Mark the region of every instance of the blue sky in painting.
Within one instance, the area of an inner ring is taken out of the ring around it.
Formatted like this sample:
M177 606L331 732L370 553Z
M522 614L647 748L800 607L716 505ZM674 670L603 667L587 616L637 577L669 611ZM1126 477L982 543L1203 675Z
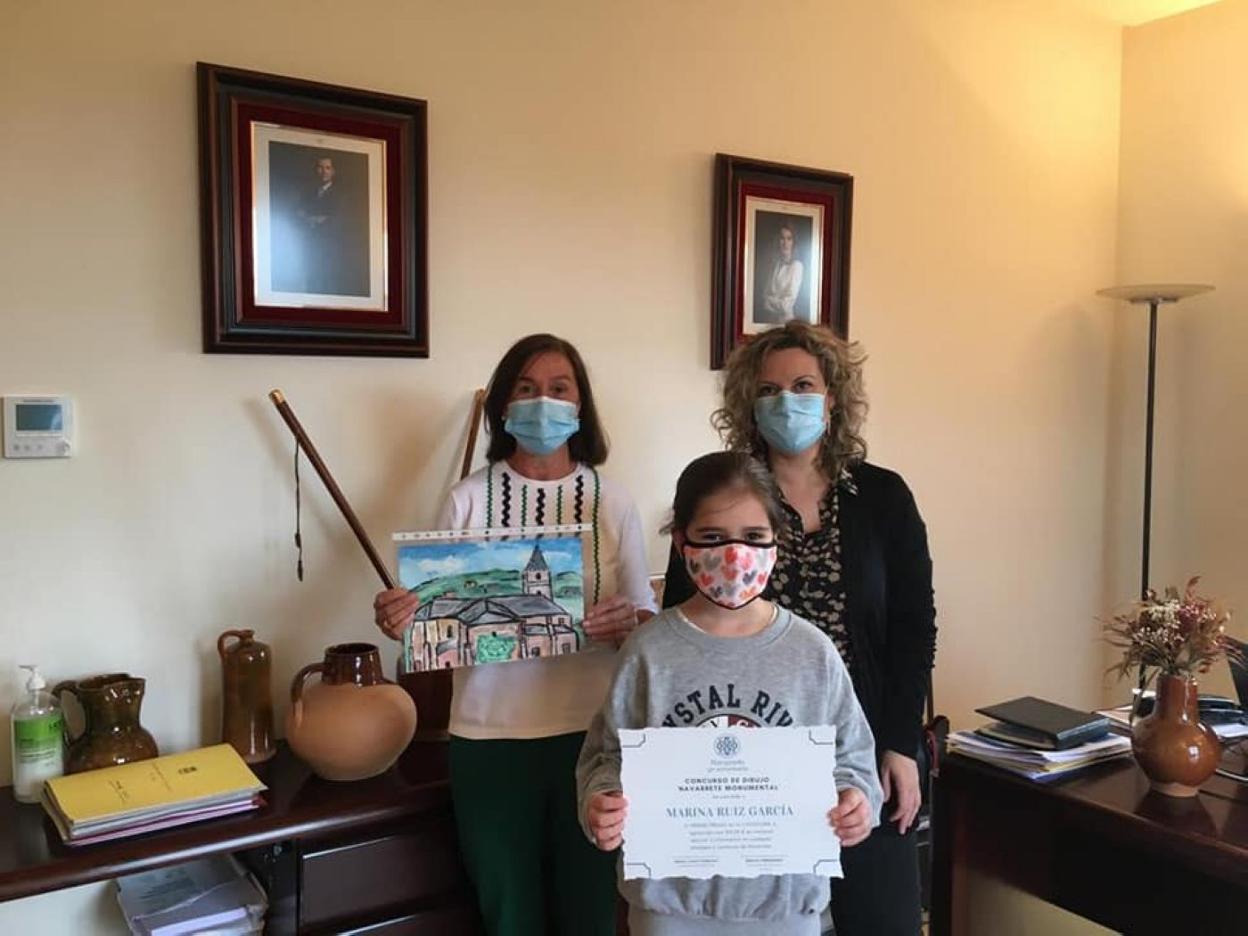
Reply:
M482 541L414 542L398 544L399 580L404 587L410 588L441 576L497 570L522 570L530 558L536 538ZM540 540L541 549L553 573L582 572L582 554L580 537L545 537Z

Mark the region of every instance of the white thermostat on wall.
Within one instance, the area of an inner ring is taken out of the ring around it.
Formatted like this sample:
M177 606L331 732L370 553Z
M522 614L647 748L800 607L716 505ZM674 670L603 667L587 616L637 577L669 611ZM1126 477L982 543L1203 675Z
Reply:
M4 396L3 401L4 439L4 457L9 458L46 458L69 457L74 454L74 423L72 398L63 396Z

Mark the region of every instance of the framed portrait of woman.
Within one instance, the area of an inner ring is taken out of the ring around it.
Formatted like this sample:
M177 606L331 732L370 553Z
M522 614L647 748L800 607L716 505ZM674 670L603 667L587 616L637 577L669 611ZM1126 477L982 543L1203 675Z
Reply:
M720 369L735 346L756 333L793 319L830 325L839 334L847 337L850 227L852 204L852 177L842 173L778 164L718 153L715 166L711 368Z
M428 356L425 101L200 63L198 67L204 284L204 351L215 352Z

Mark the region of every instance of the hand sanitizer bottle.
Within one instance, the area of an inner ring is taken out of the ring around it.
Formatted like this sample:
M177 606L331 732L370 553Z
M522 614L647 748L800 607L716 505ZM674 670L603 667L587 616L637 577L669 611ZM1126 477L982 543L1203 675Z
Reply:
M13 706L11 717L12 766L14 795L19 802L38 803L46 780L63 774L63 716L56 698L47 691L45 682L35 665L24 665L20 667L30 672L25 696Z

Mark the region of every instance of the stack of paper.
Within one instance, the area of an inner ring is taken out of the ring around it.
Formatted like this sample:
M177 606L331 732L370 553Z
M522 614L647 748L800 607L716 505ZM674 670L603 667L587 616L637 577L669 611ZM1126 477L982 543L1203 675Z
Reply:
M1099 762L1128 755L1131 749L1130 739L1120 735L1110 735L1099 740L1058 751L1034 749L994 740L969 731L956 731L947 736L948 749L963 755L987 762L1034 780L1047 780Z
M231 745L220 745L51 779L44 785L43 804L66 844L77 845L124 837L256 808L262 804L263 785Z
M137 936L178 936L182 934L214 934L218 936L245 936L262 933L268 904L264 892L231 855L221 855L176 866L123 877L116 881L118 901L131 932Z
M1226 742L1248 737L1248 722L1240 721L1206 722L1222 742ZM1109 718L1113 728L1129 733L1131 725L1130 718L1130 704L1110 709L1103 710L1098 713Z

